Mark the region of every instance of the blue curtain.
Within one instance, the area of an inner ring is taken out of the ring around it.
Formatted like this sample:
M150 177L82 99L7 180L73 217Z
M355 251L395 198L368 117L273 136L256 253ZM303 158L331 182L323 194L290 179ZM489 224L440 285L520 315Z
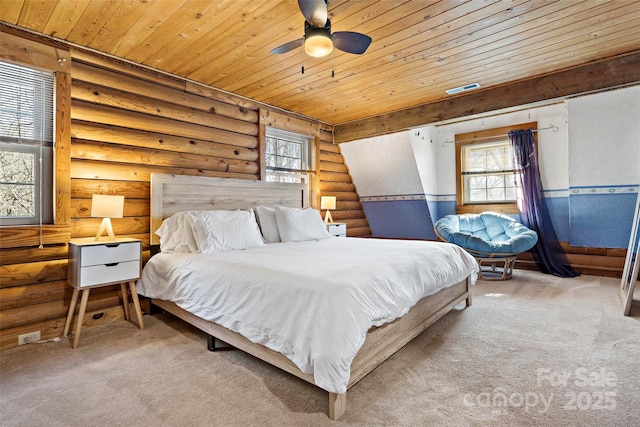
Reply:
M523 224L538 233L538 243L530 250L537 265L541 272L560 277L574 277L580 274L572 269L558 241L545 200L542 196L543 192L537 157L533 129L509 131L509 138L515 153L515 161L522 171L520 184L523 191L523 199L520 208L520 217Z

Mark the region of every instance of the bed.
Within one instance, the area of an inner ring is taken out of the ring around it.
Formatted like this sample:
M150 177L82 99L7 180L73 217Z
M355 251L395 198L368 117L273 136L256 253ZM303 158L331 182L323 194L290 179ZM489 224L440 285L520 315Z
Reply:
M329 392L329 417L336 420L346 411L346 391L403 346L461 302L471 305L470 287L477 278L477 263L468 253L456 246L445 243L332 237L328 238L273 243L217 253L161 253L153 256L145 267L137 291L151 299L152 304L184 320L214 337L265 361ZM306 185L270 183L259 181L151 174L151 245L158 245L163 220L196 211L199 218L207 216L206 211L252 210L261 207L277 207L281 212L308 213L309 193Z

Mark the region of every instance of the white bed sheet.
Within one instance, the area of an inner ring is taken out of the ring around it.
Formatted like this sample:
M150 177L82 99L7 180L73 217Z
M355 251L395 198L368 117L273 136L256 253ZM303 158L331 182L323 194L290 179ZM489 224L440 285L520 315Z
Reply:
M391 321L403 315L420 299L463 280L469 275L475 284L478 269L477 262L464 250L449 243L349 238L331 238L318 241L275 243L245 250L211 254L157 254L148 261L137 285L138 292L147 297L173 301L180 307L204 319L215 322L286 356L304 372L312 375L317 386L334 393L344 393L349 380L351 362L362 345L368 329Z

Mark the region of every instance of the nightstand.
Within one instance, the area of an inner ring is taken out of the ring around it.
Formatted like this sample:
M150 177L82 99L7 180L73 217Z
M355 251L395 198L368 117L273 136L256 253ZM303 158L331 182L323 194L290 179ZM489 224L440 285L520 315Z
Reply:
M326 226L328 231L332 236L337 237L346 237L347 233L347 224L345 223L327 223Z
M135 309L140 330L144 328L141 309L135 285L135 281L139 279L141 270L141 240L132 238L117 238L111 241L103 240L96 241L94 237L89 238L75 239L69 240L69 261L68 282L74 289L65 325L63 336L67 337L76 307L80 290L82 294L73 344L73 348L77 348L90 290L93 288L120 283L125 316L126 320L130 320L130 307L126 284L128 283L131 296Z

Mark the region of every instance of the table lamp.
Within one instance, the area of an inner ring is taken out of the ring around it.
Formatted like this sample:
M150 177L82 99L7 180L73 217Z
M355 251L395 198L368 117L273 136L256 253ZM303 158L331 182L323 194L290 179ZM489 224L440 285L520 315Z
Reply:
M333 223L333 220L330 211L331 210L336 208L336 197L334 196L322 196L321 199L321 209L327 210L326 211L324 221L326 223Z
M98 241L105 230L107 231L110 240L115 240L115 237L111 223L111 218L123 218L124 196L93 194L92 197L92 202L91 217L102 217L103 220L97 233L95 240Z

